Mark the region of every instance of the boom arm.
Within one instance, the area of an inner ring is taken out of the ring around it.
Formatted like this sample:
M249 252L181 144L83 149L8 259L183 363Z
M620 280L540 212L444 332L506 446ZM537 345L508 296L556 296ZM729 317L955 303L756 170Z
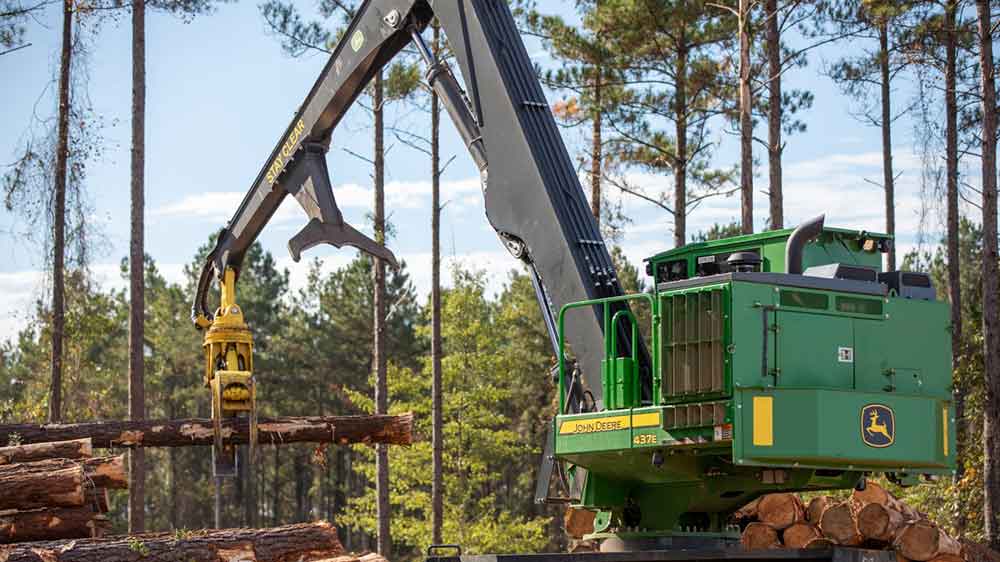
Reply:
M350 245L394 263L393 254L344 223L333 196L325 161L332 131L373 75L413 39L429 67L426 78L440 97L481 172L488 220L510 252L528 266L553 345L557 345L554 316L566 303L623 294L612 261L601 236L506 2L502 0L365 0L321 74L235 214L221 234L204 267L192 313L197 322L209 318L204 298L213 273L219 277L227 267L238 271L244 254L287 194L293 194L309 215L309 223L288 243L293 259L298 259L302 250L318 244ZM605 358L601 312L595 307L571 315L565 333L579 364L584 387L601 403L601 361ZM419 35L435 15L450 43L467 86L468 99L445 64L433 59ZM644 400L652 399L649 355L643 345L639 355ZM631 343L624 333L619 339L619 355L629 355ZM583 395L578 393L571 407L578 408Z

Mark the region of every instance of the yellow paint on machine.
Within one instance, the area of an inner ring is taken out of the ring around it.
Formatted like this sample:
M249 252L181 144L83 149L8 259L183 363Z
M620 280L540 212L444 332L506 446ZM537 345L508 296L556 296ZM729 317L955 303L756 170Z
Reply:
M949 418L948 420L949 411L948 406L942 408L943 439L943 452L945 457L949 457Z
M660 423L660 412L647 412L649 413L633 414L632 417L632 427L643 427L658 426Z
M773 397L765 396L754 396L752 401L753 413L753 437L752 441L754 446L773 446Z
M562 422L559 431L560 435L583 434L627 429L633 427L645 427L658 426L660 422L660 412L651 412L631 415L624 415L570 420Z

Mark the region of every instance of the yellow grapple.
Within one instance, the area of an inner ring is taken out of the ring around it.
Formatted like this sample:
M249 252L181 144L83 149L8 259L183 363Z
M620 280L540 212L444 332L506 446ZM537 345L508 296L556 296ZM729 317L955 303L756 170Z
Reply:
M211 389L212 403L212 414L215 440L213 452L215 476L234 476L236 471L236 450L234 445L226 444L221 429L222 418L242 416L249 418L249 430L250 458L253 459L257 436L256 409L256 392L253 375L253 345L252 334L245 322L242 310L235 301L236 272L227 267L221 285L221 303L213 318L207 323L203 344L205 360L205 386Z

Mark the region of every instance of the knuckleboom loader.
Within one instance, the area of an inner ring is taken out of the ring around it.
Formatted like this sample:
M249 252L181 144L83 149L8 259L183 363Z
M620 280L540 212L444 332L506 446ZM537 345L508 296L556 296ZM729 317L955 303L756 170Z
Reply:
M293 260L318 243L353 247L395 266L394 254L346 223L336 203L325 158L336 126L370 79L410 43L426 63L426 81L436 91L480 172L487 216L500 241L529 273L558 364L550 374L558 381L559 405L545 443L535 501L563 503L595 512L594 534L604 550L649 551L635 560L678 559L661 549L728 545L735 535L728 516L741 505L765 493L862 487L868 474L884 473L901 484L952 473L955 453L948 314L924 273L880 270L892 238L876 233L826 227L822 216L790 229L684 246L648 257L645 267L654 284L649 292L625 295L506 2L502 0L367 0L360 6L331 57L201 268L191 319L205 331L205 384L212 390L214 418L247 415L254 428L256 394L252 365L252 341L234 292L244 255L286 196L293 195L309 221L287 244ZM435 16L450 43L464 87L448 65L434 57L420 35ZM233 472L234 452L217 429L215 470L222 475ZM212 313L206 300L214 280L221 286L221 305ZM749 556L830 558L831 554L771 554ZM855 554L839 552L833 558L856 560Z

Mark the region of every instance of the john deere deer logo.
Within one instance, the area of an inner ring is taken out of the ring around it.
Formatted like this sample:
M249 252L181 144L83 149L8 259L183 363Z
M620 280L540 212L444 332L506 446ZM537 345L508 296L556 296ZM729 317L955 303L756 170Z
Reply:
M877 404L871 404L863 407L861 413L861 437L865 444L878 448L888 447L894 443L894 413L888 406Z

